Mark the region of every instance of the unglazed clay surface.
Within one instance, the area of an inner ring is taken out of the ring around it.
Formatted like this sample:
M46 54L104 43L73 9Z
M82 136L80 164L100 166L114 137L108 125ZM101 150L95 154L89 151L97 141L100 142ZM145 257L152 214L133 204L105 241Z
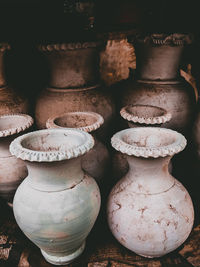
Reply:
M168 129L148 127L146 128L136 128L124 130L114 135L112 139L112 144L115 149L127 155L129 166L129 171L114 187L109 195L107 209L109 226L114 236L122 245L136 253L146 257L160 257L176 249L186 240L190 233L193 225L194 215L193 205L190 196L182 184L171 176L168 171L168 166L171 156L183 150L186 144L185 138L176 132Z

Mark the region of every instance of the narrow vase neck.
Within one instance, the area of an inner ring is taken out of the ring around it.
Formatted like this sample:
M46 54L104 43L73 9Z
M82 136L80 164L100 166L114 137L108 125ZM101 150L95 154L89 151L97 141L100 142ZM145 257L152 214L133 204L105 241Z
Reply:
M84 173L81 167L81 157L77 158L55 162L27 162L28 174L27 180L32 187L37 190L50 192L53 191L60 191L72 188L74 187L82 181L84 177Z
M131 184L132 190L136 193L150 194L154 194L162 192L167 190L173 186L174 182L174 178L169 174L168 167L171 157L167 157L161 158L163 157L155 158L144 158L132 156L127 156L127 158L129 165L129 171L125 177L129 182L131 179Z
M12 156L9 150L9 146L12 141L17 137L15 136L9 136L7 137L1 137L0 140L0 157L8 157Z

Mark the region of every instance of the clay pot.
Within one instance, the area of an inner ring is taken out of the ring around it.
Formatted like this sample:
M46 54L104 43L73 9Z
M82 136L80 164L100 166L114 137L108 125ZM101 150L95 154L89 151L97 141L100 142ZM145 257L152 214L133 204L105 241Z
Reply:
M92 136L85 132L75 129L47 129L26 134L17 138L11 143L10 148L11 154L25 161L28 169L28 175L18 188L15 195L13 205L14 215L19 226L28 238L40 248L43 255L48 262L57 265L64 265L74 260L83 252L85 245L85 240L94 224L100 209L100 196L99 189L94 179L82 171L81 165L81 157L93 147L94 143Z
M96 112L102 115L104 119L104 124L97 132L98 136L102 141L107 136L109 132L113 130L112 124L114 123L115 109L114 104L110 95L106 92L99 85L95 85L97 86L83 88L71 89L60 89L48 88L44 90L38 99L36 105L36 109L35 114L36 118L36 122L39 129L46 127L46 122L49 118L57 116L64 113L76 111L91 111Z
M178 248L188 237L192 229L194 218L194 213L192 201L188 193L181 183L169 174L168 169L168 163L173 155L183 150L186 145L186 139L179 133L169 129L150 127L141 127L123 130L119 132L112 137L112 145L116 150L126 154L129 165L129 171L114 187L109 195L107 209L109 227L115 237L123 246L144 257L160 257Z
M28 101L21 96L17 94L14 90L7 85L5 77L4 64L4 54L6 50L10 49L10 46L7 44L0 44L0 115L8 114L13 113L28 113Z
M153 34L145 36L140 36L133 41L135 49L137 61L136 76L137 77L136 81L128 80L123 91L123 97L121 105L124 106L132 104L154 105L163 108L172 114L172 119L163 125L163 127L174 129L184 133L190 128L194 111L196 101L195 100L195 94L193 89L190 84L185 81L180 75L180 69L181 57L183 53L184 46L189 43L191 40L188 35L180 34L173 34L169 35L163 34Z
M9 149L9 145L17 136L21 134L29 128L30 128L33 123L33 119L29 115L21 114L12 114L10 115L4 115L0 116L0 196L10 203L12 203L13 196L17 188L22 181L27 175L27 169L24 162L20 159L18 159L10 154Z
M105 145L96 138L95 135L96 130L102 125L104 121L102 116L96 113L92 112L69 112L53 118L48 119L46 125L47 128L75 128L92 134L95 141L94 147L86 154L82 158L82 167L84 171L94 178L99 185L103 182L104 178L107 178L106 175L108 172L110 165L110 158L109 153Z
M160 127L171 119L171 114L165 110L161 108L155 106L145 105L130 105L122 108L120 112L121 116L126 120L128 125L127 126L131 128L138 127L145 127L149 126ZM112 171L114 176L116 180L118 180L122 177L128 172L129 166L126 157L126 155L119 152L116 152L113 157L112 162ZM172 165L170 160L169 167L169 171L171 174L172 170Z
M50 71L50 78L49 83L50 87L61 88L74 88L93 85L99 81L99 47L100 43L96 42L86 42L84 43L70 43L46 45L40 45L39 48L45 55L47 59L49 65Z

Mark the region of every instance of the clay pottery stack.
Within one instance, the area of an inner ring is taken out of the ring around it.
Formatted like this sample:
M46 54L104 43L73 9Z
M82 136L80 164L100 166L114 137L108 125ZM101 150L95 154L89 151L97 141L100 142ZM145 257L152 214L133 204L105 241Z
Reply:
M82 167L84 171L94 178L99 185L104 183L110 167L110 158L109 153L105 145L96 138L95 134L97 129L100 128L104 121L103 117L97 113L91 112L70 112L51 118L49 118L46 124L46 128L74 128L90 133L93 137L95 141L94 147L87 153L82 157Z
M16 93L7 83L5 78L4 61L4 55L6 50L10 49L10 47L8 44L4 44L0 43L0 115L8 114L13 113L28 113L28 101L21 96Z
M0 196L4 199L11 205L15 191L24 178L27 176L27 169L25 163L20 159L18 159L10 154L9 149L10 144L15 138L23 133L31 127L33 123L33 119L29 115L23 114L12 114L10 115L4 115L0 116Z
M125 127L135 128L136 127L146 127L151 126L158 127L162 127L164 123L168 122L171 118L171 114L162 108L156 107L157 106L143 105L129 105L124 107L123 107L120 112L121 116L125 121L126 123ZM128 170L129 166L126 158L126 154L123 154L118 151L114 153L112 161L112 168L113 176L114 176L116 180L118 180L124 175L128 172ZM170 161L169 168L170 174L172 171L172 165Z
M36 113L36 121L38 128L45 128L47 119L63 113L75 111L91 111L96 112L102 115L105 122L99 131L102 138L104 138L112 127L115 110L114 104L111 97L108 92L109 91L99 85L99 50L101 46L98 42L89 42L85 43L69 43L50 45L42 45L39 47L46 57L49 64L50 74L49 86L42 92L37 101L35 115Z
M195 94L193 89L190 84L186 82L184 78L181 77L180 72L180 65L185 45L190 44L191 40L190 36L185 34L150 34L142 36L137 36L134 40L130 40L134 45L137 59L136 80L129 80L125 86L123 93L122 106L133 104L154 105L165 109L166 111L171 113L172 117L170 121L163 124L163 127L174 129L186 134L190 127L192 122L195 105Z
M168 164L173 155L183 150L186 145L186 140L184 136L175 131L169 129L154 127L139 127L124 130L115 134L112 139L112 145L117 151L126 154L129 165L129 171L113 188L109 196L108 201L107 210L109 227L117 240L124 246L134 252L145 257L160 257L178 248L188 237L192 229L194 218L194 213L192 201L188 193L181 183L168 173Z
M17 138L11 143L10 148L11 154L25 161L28 169L28 175L18 188L14 198L13 205L14 215L19 226L28 238L40 248L43 255L48 262L57 265L64 265L69 263L78 257L83 252L85 245L85 240L92 228L99 212L100 206L100 196L99 189L94 179L85 173L81 167L81 157L93 147L94 143L93 137L86 132L75 129L49 129L32 132L21 136Z

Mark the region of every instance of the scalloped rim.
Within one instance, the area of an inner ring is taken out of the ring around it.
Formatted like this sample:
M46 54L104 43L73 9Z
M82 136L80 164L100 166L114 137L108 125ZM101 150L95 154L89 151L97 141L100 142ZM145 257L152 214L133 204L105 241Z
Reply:
M93 137L89 134L80 130L76 129L69 128L67 129L51 129L41 130L25 134L15 139L10 145L10 150L11 154L23 160L26 160L32 162L50 162L66 160L68 159L75 158L84 154L90 150L94 145L94 141ZM29 149L26 148L22 146L22 142L26 139L32 137L45 133L50 134L52 133L55 134L55 132L59 133L75 135L79 134L85 137L85 142L81 145L77 146L73 148L67 149L64 151L37 151Z
M148 127L149 130L159 131L165 133L173 133L176 138L176 141L171 144L166 146L156 147L139 147L135 145L132 145L128 144L122 140L123 135L128 132L129 132L133 135L135 131L142 131L147 129L147 127L139 127L135 128L132 128L123 130L115 134L111 139L111 143L114 148L122 153L132 156L147 158L151 157L154 158L162 157L171 156L178 153L184 149L187 143L187 141L185 137L181 134L173 130L164 128L152 127Z
M104 121L103 117L99 114L94 112L86 111L76 111L72 112L69 112L58 115L48 119L46 123L46 127L49 129L54 128L60 128L62 129L67 128L69 127L65 127L59 126L59 125L55 123L55 120L62 117L70 115L81 115L87 117L92 117L96 119L96 122L92 124L82 127L72 128L74 129L78 129L87 132L92 132L98 129L104 122Z
M0 137L5 137L20 133L20 132L24 131L32 126L34 122L33 118L30 115L18 113L16 114L8 114L0 116L0 120L2 118L9 118L18 117L22 117L26 120L25 121L23 125L18 125L17 127L9 128L5 130L0 131Z
M161 124L170 121L171 117L172 117L171 113L167 112L166 110L159 107L148 105L129 105L124 107L120 110L120 112L121 116L126 120L136 123L151 125L156 124ZM154 108L163 112L164 114L160 116L152 117L145 118L145 117L134 115L134 114L127 111L127 109L130 107L149 107Z
M191 34L173 33L169 34L159 33L151 33L153 34L149 34L143 35L144 34L139 34L136 36L130 37L130 42L134 42L135 40L140 43L151 43L155 45L170 45L181 46L187 44L191 44L193 41L193 35Z
M10 46L8 43L0 43L0 51L3 52L6 50L10 50L11 47Z
M42 44L38 46L38 49L41 51L49 51L47 52L56 51L61 51L72 50L81 49L94 48L99 46L103 43L99 41L95 41L97 42L85 42L81 43L81 42L68 43L46 44Z

